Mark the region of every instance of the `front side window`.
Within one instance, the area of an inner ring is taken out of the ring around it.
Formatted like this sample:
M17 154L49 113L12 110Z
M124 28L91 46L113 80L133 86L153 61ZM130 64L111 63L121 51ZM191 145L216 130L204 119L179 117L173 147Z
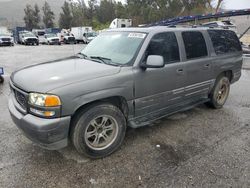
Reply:
M189 32L183 32L182 35L185 47L187 59L192 59L207 56L208 54L205 40L201 32L193 31Z
M233 52L241 51L242 50L241 47L239 40L237 36L233 31L227 30L208 30L208 32L212 41L214 48L215 51L217 55Z
M148 47L146 51L146 58L150 55L158 55L163 56L165 64L168 64L180 61L179 50L179 49L175 33L171 32L167 32L165 33L161 33L157 34L152 38Z

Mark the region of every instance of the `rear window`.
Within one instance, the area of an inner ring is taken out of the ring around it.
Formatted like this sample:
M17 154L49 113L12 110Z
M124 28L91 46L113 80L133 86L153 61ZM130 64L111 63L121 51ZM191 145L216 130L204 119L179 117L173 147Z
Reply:
M185 47L187 59L191 59L196 58L207 56L208 54L205 40L201 32L191 31L193 32L183 32L182 35Z
M242 50L241 45L237 36L235 33L235 32L228 30L208 30L208 32L212 41L215 51L217 55L228 53L230 53L240 51Z

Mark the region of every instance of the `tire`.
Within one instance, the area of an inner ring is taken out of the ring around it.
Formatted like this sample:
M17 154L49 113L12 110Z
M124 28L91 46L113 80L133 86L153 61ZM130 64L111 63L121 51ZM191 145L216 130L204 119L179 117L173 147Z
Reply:
M222 108L227 100L228 96L229 96L230 88L230 83L229 78L223 75L221 77L220 75L217 79L213 89L209 96L210 101L206 103L209 107L216 109L218 109Z
M73 144L78 152L86 156L94 159L106 157L116 151L121 145L124 139L126 130L126 121L124 116L120 109L110 104L106 103L98 103L100 104L95 104L80 112L76 116L73 120L70 137ZM86 136L89 134L89 137Z
M4 81L4 79L1 75L0 77L0 83L2 84Z

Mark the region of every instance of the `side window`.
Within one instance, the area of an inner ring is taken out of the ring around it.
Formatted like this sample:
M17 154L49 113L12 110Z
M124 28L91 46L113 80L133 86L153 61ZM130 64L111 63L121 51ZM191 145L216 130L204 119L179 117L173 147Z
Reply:
M179 49L175 33L171 32L167 32L165 33L161 33L157 34L152 38L148 47L146 51L146 57L149 55L159 55L163 56L165 64L168 64L180 61L179 50Z
M207 56L208 54L205 40L201 32L193 31L191 32L183 32L182 35L185 47L187 58L187 59L191 59L196 58Z
M242 51L241 46L237 36L236 35L233 31L227 30L208 30L208 32L212 41L214 48L215 51L217 55L233 52Z

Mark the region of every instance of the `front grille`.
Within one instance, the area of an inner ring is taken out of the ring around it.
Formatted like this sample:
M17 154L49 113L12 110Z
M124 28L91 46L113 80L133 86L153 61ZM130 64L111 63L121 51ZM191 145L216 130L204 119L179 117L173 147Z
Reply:
M12 40L9 38L2 38L2 41L5 42L10 42Z
M27 106L27 100L26 96L22 93L14 89L13 89L15 96L15 97L17 101L21 106L22 108L26 110Z
M73 37L69 37L68 40L70 41L74 41L76 39Z
M59 39L52 39L53 42L59 42Z
M37 41L37 39L27 39L26 41L30 43L36 43Z

